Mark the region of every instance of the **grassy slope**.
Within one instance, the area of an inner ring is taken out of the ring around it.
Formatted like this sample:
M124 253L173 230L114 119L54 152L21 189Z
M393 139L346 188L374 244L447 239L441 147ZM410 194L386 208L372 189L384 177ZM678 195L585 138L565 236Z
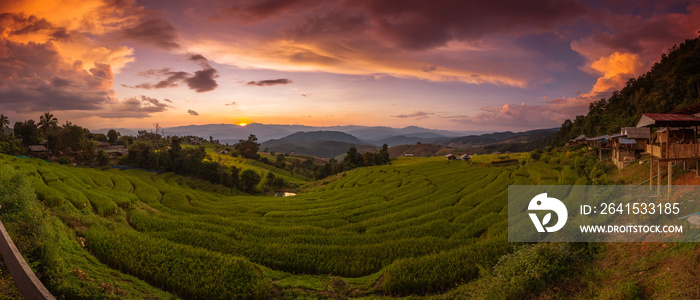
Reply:
M39 161L1 156L0 160L11 165L29 176L49 210L48 218L61 246L55 249L63 258L60 288L52 290L63 293L83 283L85 290L105 291L96 283L109 282L119 286L123 297L140 298L147 294L159 297L172 297L150 286L159 286L186 296L198 291L193 288L187 288L129 266L150 262L127 252L119 254L119 239L130 239L153 244L153 248L167 256L179 257L181 251L239 265L252 282L261 283L255 270L245 270L251 262L271 284L271 288L291 297L300 293L318 293L327 290L328 274L341 275L348 281L356 296L378 293L401 294L443 291L477 277L480 271L475 265L492 266L500 255L512 251L505 241L507 185L512 184L573 184L576 180L565 167L556 169L542 163L524 166L482 167L482 163L499 157L480 156L472 163L434 158L401 158L393 161L392 165L362 168L327 179L299 196L284 198L244 196L230 196L230 192L204 182L170 174L156 175L138 170L120 171L66 167ZM151 285L105 266L88 253L79 243L86 238L89 247L95 247L100 260L111 267L137 276ZM473 254L475 249L492 249L493 253ZM445 273L445 267L472 266ZM243 291L232 285L232 291L256 293L261 291ZM93 281L85 281L81 272L85 272ZM121 259L104 249L112 249ZM170 265L172 273L179 265ZM522 154L510 158L526 158Z

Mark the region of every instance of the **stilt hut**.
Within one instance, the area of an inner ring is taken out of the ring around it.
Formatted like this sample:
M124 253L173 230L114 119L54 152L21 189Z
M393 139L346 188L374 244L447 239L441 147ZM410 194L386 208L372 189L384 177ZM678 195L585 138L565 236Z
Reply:
M653 163L655 159L657 163L658 183L658 188L657 193L660 193L661 169L661 163L668 163L668 185L670 190L672 178L672 163L680 161L690 162L695 164L697 173L697 165L700 158L700 144L698 144L698 126L700 126L700 117L689 114L657 114L643 113L636 127L639 128L650 128L656 130L646 148L645 152L649 154L652 162L650 166L650 180L653 175Z

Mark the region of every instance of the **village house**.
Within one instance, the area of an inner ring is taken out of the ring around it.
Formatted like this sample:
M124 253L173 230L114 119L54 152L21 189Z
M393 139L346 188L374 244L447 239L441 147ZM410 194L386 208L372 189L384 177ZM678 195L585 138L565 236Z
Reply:
M670 191L673 170L672 163L683 161L685 166L688 163L695 165L696 173L698 169L698 161L700 158L700 144L698 144L698 126L700 126L700 117L686 113L694 110L690 110L685 113L673 113L659 114L643 113L637 124L636 128L644 128L657 129L646 148L645 152L649 154L651 162L650 167L650 185L652 184L654 161L656 161L657 168L658 184L657 193L660 193L661 170L663 163L667 163L668 179L668 187Z
M587 138L585 135L581 135L571 140L566 144L566 146L571 147L575 147L582 146L587 144Z
M599 160L601 160L602 162L603 150L610 150L611 148L611 139L610 141L611 136L609 135L602 135L595 137L586 139L586 142L589 147L589 149L597 148L599 153Z
M43 145L30 145L29 147L28 145L30 155L32 156L41 157L47 157L48 155L48 149Z
M647 143L651 136L649 128L644 127L640 128L632 127L623 127L620 134L611 136L612 144L612 162L620 169L621 169L635 162L646 150Z

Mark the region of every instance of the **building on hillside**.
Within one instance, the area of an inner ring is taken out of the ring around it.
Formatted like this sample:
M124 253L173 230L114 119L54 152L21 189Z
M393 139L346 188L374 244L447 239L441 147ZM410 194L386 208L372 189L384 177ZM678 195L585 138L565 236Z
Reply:
M571 140L566 144L566 146L571 147L575 147L582 146L587 144L587 138L585 135L581 135Z
M456 159L456 156L453 154L449 154L445 155L445 158L448 160L452 160Z
M29 147L28 145L29 152L31 156L46 157L48 156L48 149L43 145L30 145Z
M461 156L460 155L459 159L464 160L469 160L473 157L469 156L471 155L465 154Z
M103 150L109 155L110 158L117 158L128 155L128 149L121 145L112 145ZM100 150L95 150L98 151Z
M594 148L594 147L598 149L599 155L599 160L603 161L602 160L603 152L605 150L610 150L611 148L611 136L609 135L602 135L595 137L586 139L586 142L590 149Z
M404 157L411 157L415 156L411 153L408 153L404 154Z
M612 144L612 162L620 169L626 167L641 157L641 156L646 150L646 146L650 138L650 129L645 127L638 128L634 127L623 127L620 134L611 136Z
M649 154L651 159L650 172L650 185L652 184L653 170L653 161L657 161L658 188L656 193L660 193L661 165L664 161L668 163L668 185L670 190L672 174L672 163L682 161L685 165L689 162L695 165L696 173L698 169L698 162L700 159L700 145L698 142L698 126L700 126L700 117L690 114L675 113L659 114L643 113L637 124L636 128L644 128L657 129L646 146L645 152Z

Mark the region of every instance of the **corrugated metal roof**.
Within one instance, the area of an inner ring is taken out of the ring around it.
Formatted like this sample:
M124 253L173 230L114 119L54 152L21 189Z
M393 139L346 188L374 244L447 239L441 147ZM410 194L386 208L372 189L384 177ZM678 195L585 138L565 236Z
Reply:
M636 140L633 139L621 138L619 140L620 145L621 144L636 144Z
M626 135L628 137L626 138L639 139L649 139L650 137L650 130L651 129L642 127L643 128L629 127L625 127L621 128L621 133Z
M585 139L589 141L602 140L608 139L611 137L608 135L601 135L603 136L599 136L591 138Z
M696 126L700 125L700 118L692 115L680 114L661 114L643 113L636 127L667 127L665 126L674 127Z
M650 118L655 121L677 121L681 122L688 121L700 121L700 118L692 115L682 114L659 114L643 113L642 115Z

